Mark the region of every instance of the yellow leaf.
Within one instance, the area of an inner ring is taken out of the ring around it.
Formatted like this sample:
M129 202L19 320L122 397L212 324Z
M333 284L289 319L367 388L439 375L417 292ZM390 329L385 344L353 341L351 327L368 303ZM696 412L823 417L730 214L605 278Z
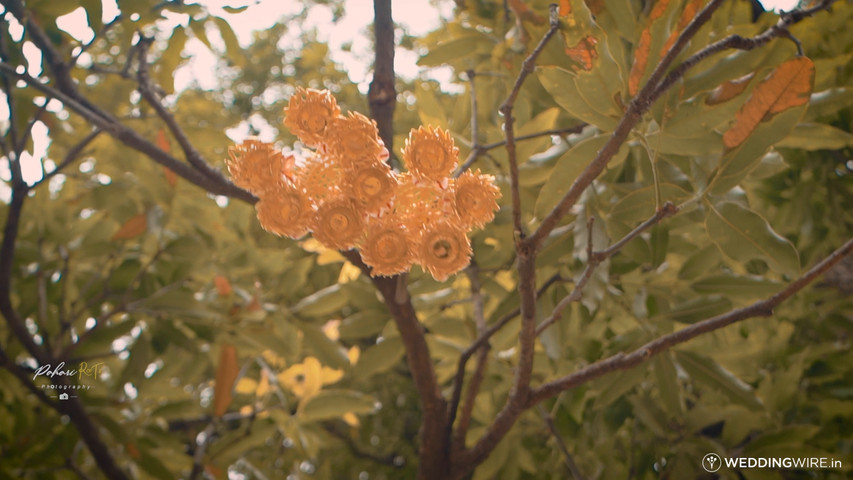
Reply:
M351 365L355 365L357 363L360 356L360 348L356 345L354 345L348 350L347 355L349 359Z
M232 398L232 388L238 375L237 353L235 346L228 344L222 344L220 348L220 355L215 378L214 399L214 413L216 417L220 417L224 414L231 402Z
M336 383L338 381L342 378L344 373L342 370L334 369L330 367L323 366L321 372L322 384L324 385Z
M147 230L147 216L144 212L139 214L135 215L129 219L115 232L111 238L113 240L123 240L132 238L142 234Z
M234 389L237 393L242 394L251 394L255 392L259 383L255 380L250 378L242 377L237 383Z
M331 341L336 341L340 338L339 327L342 322L338 319L333 319L328 321L323 325L322 329L324 333Z
M723 137L724 144L727 149L731 149L743 143L761 122L769 120L773 115L808 102L812 90L814 78L814 64L808 57L798 57L781 64L760 84L753 91L750 97L736 114L734 125L726 131Z
M346 412L342 417L345 422L352 427L358 427L360 424L358 417L353 413L351 412Z
M303 399L312 396L320 391L323 382L322 375L322 367L319 361L313 357L306 357L302 364L293 365L277 376L278 382L298 397Z
M663 47L660 56L663 57L669 50L675 42L683 29L689 24L699 11L704 4L706 0L693 0L685 6L676 28L670 35Z
M339 274L338 283L343 284L355 280L360 276L361 270L357 267L348 261L344 263Z

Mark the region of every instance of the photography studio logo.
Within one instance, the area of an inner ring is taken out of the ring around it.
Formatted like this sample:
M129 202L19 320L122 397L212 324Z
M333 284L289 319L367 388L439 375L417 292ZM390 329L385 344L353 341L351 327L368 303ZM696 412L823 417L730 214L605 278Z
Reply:
M702 466L704 470L710 473L713 473L719 470L722 464L722 460L720 456L714 453L708 453L703 457L702 462Z
M76 380L77 383L65 382L58 382L42 383L41 389L52 391L48 396L62 400L66 400L77 397L76 393L80 390L87 390L91 389L91 385L82 383L87 376L97 380L104 367L103 361L92 365L86 362L82 362L75 368L67 368L64 361L55 367L50 364L43 365L36 370L33 376L33 381L35 381L40 377L45 377L51 379L55 377L64 377L70 380Z

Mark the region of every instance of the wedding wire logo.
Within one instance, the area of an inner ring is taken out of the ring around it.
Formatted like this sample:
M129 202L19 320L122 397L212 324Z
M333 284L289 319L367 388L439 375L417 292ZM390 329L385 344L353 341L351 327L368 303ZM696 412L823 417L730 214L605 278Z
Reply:
M78 382L82 380L86 377L91 377L97 379L104 367L103 361L93 364L86 362L81 362L76 369L72 369L66 368L65 362L61 362L55 368L50 364L40 366L35 372L33 376L33 381L42 376L52 379L55 377L63 377L70 378L77 377ZM40 386L44 390L50 390L57 391L58 394L48 396L62 400L66 400L78 397L74 393L79 390L87 390L91 389L91 385L81 383L73 384L61 384L47 383Z
M797 469L801 470L808 469L816 470L821 469L842 469L842 462L836 459L825 457L737 457L734 458L728 457L724 459L715 453L708 453L702 459L702 468L707 472L712 473L717 472L724 464L727 468L736 469Z
M714 453L708 453L703 457L702 462L702 466L704 470L710 473L713 473L719 470L722 464L722 461L720 456Z

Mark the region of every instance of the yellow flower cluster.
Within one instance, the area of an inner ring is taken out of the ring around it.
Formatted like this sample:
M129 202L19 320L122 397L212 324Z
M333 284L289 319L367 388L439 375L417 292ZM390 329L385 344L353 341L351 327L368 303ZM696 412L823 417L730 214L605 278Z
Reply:
M500 193L492 176L468 171L455 179L450 176L458 164L458 151L449 132L430 127L421 127L411 131L402 151L402 157L408 173L393 172L386 162L389 156L373 121L358 113L341 114L335 99L329 92L298 88L285 109L285 124L305 145L314 149L310 157L298 163L291 157L285 157L271 145L255 140L248 140L229 149L228 168L236 184L251 191L260 199L256 206L259 222L264 229L278 235L297 239L309 232L323 245L340 250L358 248L363 261L372 268L371 275L393 275L407 271L414 264L419 264L437 280L442 281L467 266L470 260L471 246L466 233L476 227L481 228L494 218Z

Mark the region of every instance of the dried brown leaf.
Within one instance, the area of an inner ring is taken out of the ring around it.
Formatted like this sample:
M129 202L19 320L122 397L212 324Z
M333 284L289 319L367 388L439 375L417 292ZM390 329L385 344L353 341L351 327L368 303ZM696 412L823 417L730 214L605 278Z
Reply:
M731 149L743 143L761 122L768 120L776 114L791 108L808 103L814 82L814 64L808 57L798 57L781 64L760 84L753 91L750 97L736 114L734 125L724 133L723 140L726 148Z

